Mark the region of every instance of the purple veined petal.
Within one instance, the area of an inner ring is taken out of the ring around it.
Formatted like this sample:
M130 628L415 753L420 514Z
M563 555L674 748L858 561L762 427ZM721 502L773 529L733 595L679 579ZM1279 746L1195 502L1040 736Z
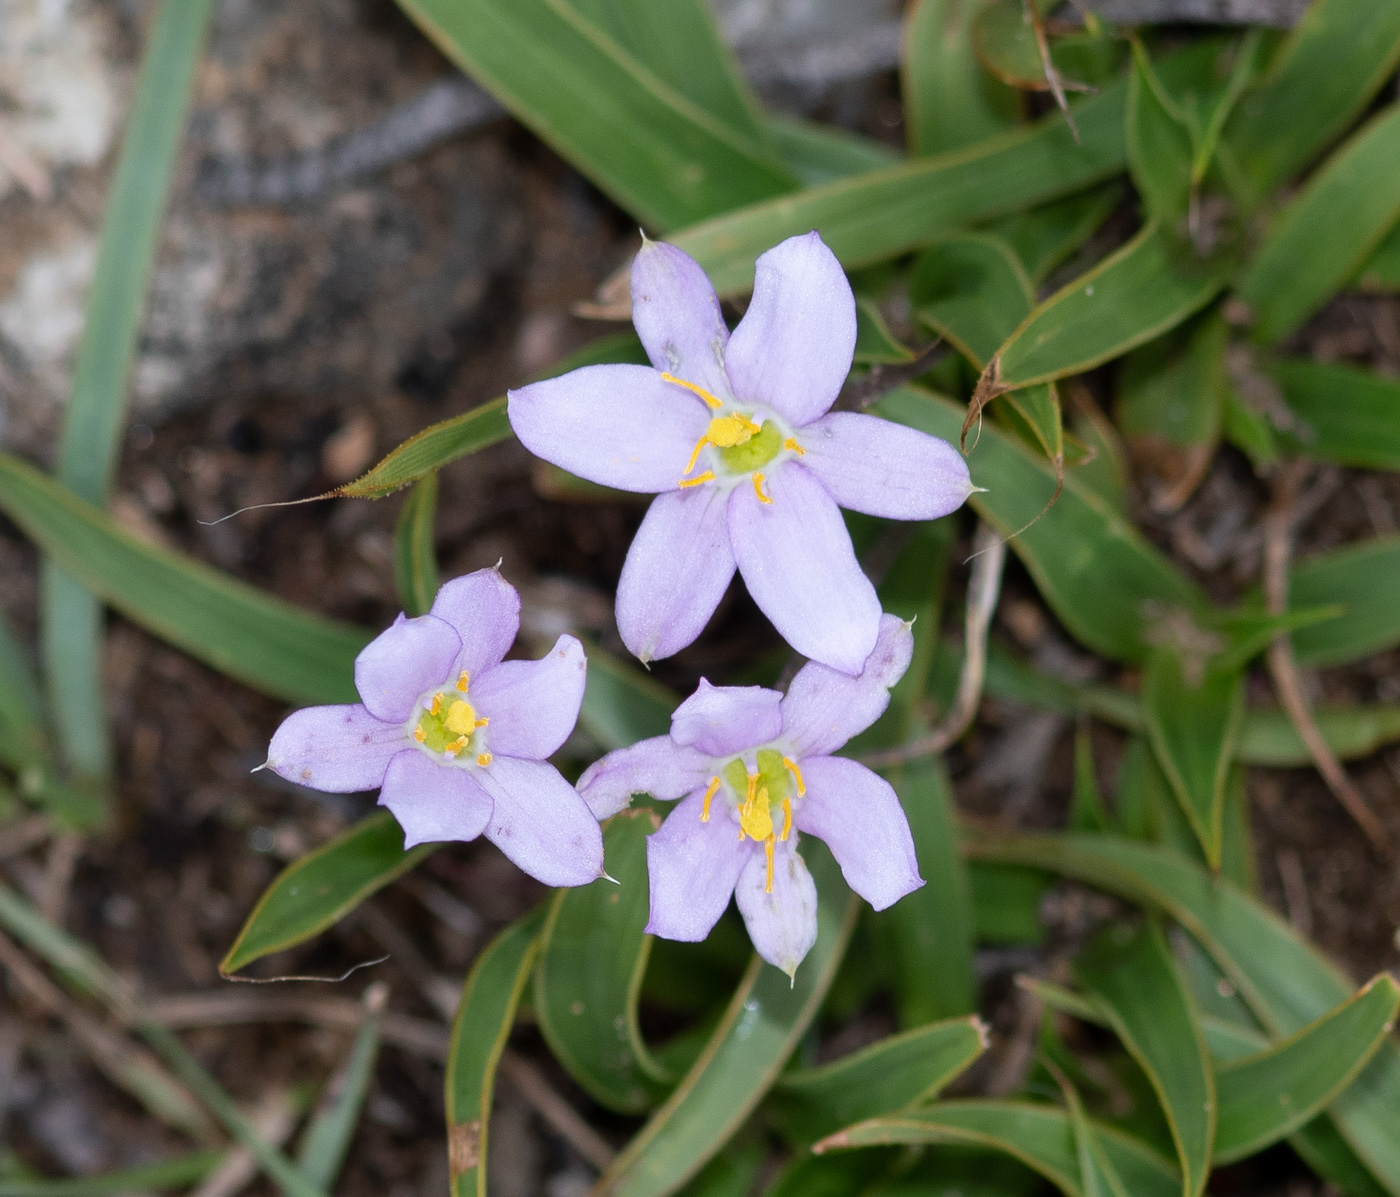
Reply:
M419 696L448 679L462 645L461 638L449 623L431 614L411 619L402 616L361 651L355 660L354 673L356 687L365 706L372 715L388 722L402 723L408 719Z
M485 833L517 867L549 886L574 886L588 884L603 874L603 845L600 826L576 790L548 763L498 756L487 766L473 775L492 800L495 808Z
M714 805L710 821L702 822L703 790L694 791L671 811L660 829L646 840L650 893L650 918L646 932L668 939L689 942L703 941L725 910L745 865L755 855L755 841L738 839L738 827L722 803ZM761 863L763 856L761 850L756 854Z
M732 390L739 399L768 405L797 428L824 414L834 402L851 367L856 337L856 309L853 294L838 260L815 232L789 238L757 258L752 302L731 337L724 357Z
M814 882L804 862L795 849L797 837L793 836L788 841L775 844L772 892L766 892L767 866L764 851L754 850L735 887L736 900L755 949L762 958L791 976L816 940L818 929L817 916L818 898Z
M800 831L821 838L832 851L849 886L879 911L923 885L907 819L892 786L866 767L843 757L817 756L800 761L807 792L797 805L793 820Z
M662 494L652 503L629 549L619 581L616 607L619 632L628 649L643 662L669 657L695 640L713 615L732 578L735 568L726 515L726 495L715 485L706 485Z
M517 436L532 454L590 481L626 491L652 493L672 490L684 473L694 448L709 426L709 414L704 402L687 390L663 380L658 370L628 363L589 366L508 392L508 418Z
M408 744L403 724L387 723L375 718L360 704L303 708L288 716L273 735L266 766L288 781L326 792L347 793L376 789L381 785L390 760Z
M904 674L912 658L913 638L909 623L886 613L880 617L877 644L858 675L852 676L814 661L803 666L794 677L782 702L783 735L797 756L823 756L833 752L876 721L889 705L889 690Z
M476 571L449 581L440 588L429 613L450 624L461 637L462 648L449 674L453 681L465 669L473 679L500 662L515 641L519 628L520 601L518 593L493 567Z
M869 415L835 411L801 429L800 443L805 452L802 461L841 508L890 519L925 520L942 517L959 508L973 491L968 468L961 454L947 442L909 427Z
M492 817L493 801L466 769L437 763L419 749L411 748L396 755L390 763L380 793L379 804L388 808L403 829L405 851L421 843L473 840L483 833Z
M782 729L781 692L757 686L735 687L715 687L702 677L695 693L679 705L672 715L671 738L678 744L695 748L714 757L729 756L776 738Z
M562 635L546 657L534 661L508 660L490 669L471 682L469 699L479 716L490 719L483 738L490 752L520 758L542 761L559 749L575 726L584 691L586 662L582 645L573 636Z
M794 461L786 461L766 479L770 503L760 502L752 486L737 486L730 494L728 521L733 554L752 598L790 646L803 655L851 674L858 674L876 644L881 610L875 590L860 568L838 507L812 475Z
M703 787L714 774L715 763L704 753L675 744L669 736L659 736L609 753L586 769L578 782L578 790L595 816L602 820L626 808L634 794L649 794L661 801L670 801L682 797L698 786Z
M674 245L645 239L633 262L630 279L633 323L654 367L700 386L718 399L728 398L729 386L722 362L729 334L714 290L699 263Z

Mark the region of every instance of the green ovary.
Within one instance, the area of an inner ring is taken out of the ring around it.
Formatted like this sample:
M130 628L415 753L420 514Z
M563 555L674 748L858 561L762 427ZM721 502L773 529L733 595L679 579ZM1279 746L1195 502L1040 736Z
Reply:
M430 709L424 709L414 734L414 739L430 752L441 754L451 751L454 757L470 751L479 720L472 705L459 695L446 691L437 696L439 709L436 714ZM467 743L461 743L464 736Z
M783 434L775 422L770 419L762 425L759 431L743 443L729 447L716 448L716 451L726 470L733 474L746 474L761 469L773 460L782 449Z

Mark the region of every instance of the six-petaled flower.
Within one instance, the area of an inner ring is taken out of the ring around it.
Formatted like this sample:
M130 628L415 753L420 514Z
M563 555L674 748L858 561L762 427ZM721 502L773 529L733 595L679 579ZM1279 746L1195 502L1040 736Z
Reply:
M856 677L811 661L797 673L786 694L760 687L715 687L705 683L673 713L670 735L647 740L609 754L584 772L578 790L601 819L624 808L634 793L648 793L661 800L682 799L647 843L650 895L650 932L666 938L694 942L705 938L734 895L758 953L791 975L816 939L816 887L797 849L800 832L825 840L850 886L878 911L922 884L910 830L897 796L887 782L855 761L831 755L877 719L889 702L888 690L907 669L913 649L909 624L886 614L880 620L876 645Z
M482 570L444 584L426 616L399 619L360 653L354 665L360 704L306 708L287 717L273 737L266 765L288 780L325 791L351 792L380 788L379 803L389 808L405 831L405 847L429 841L470 840L484 833L521 869L549 885L585 885L603 874L600 826L574 788L546 761L573 731L583 695L586 663L580 643L562 635L548 655L538 661L502 660L519 632L519 596L494 570Z
M829 411L851 366L856 334L855 298L835 256L814 232L786 240L758 258L752 302L731 337L713 289L698 263L673 246L647 241L633 263L631 281L634 325L653 366L597 365L510 392L508 414L517 436L534 454L589 480L629 491L657 494L627 555L617 591L617 623L626 646L643 661L667 657L694 641L715 611L737 567L756 603L794 650L849 674L857 673L875 646L881 605L857 561L839 507L893 519L932 519L956 510L973 490L964 460L947 442L870 415Z

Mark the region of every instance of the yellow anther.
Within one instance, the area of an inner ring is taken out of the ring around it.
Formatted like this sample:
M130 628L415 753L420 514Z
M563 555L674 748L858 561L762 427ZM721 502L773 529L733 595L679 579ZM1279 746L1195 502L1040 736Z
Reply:
M469 745L470 736L462 735L447 745L445 751L449 756L454 757Z
M709 481L715 480L715 476L713 472L708 470L693 478L683 478L677 481L678 488L688 488L697 486Z
M782 805L784 816L784 822L782 831L778 838L785 841L789 838L792 826L792 812L790 800L786 795L782 801Z
M440 714L442 709L442 695L439 693L434 695L429 710L429 714L436 716Z
M798 796L805 796L805 783L800 769L797 763L793 760L783 756L782 763L792 774L796 783Z
M747 785L746 792L745 809L751 808L755 802L758 780L758 775L753 773L747 774Z
M772 893L773 889L774 865L774 837L770 834L765 840L766 876L765 893Z
M755 493L759 501L767 505L772 505L773 500L763 492L763 484L765 480L765 475L761 472L755 472L752 476L752 481Z
M769 793L767 787L758 787L753 799L745 803L740 810L740 822L742 831L750 838L756 841L769 839L773 834L773 826L771 814Z
M694 469L703 448L710 443L719 448L731 448L745 444L761 431L761 427L739 412L724 416L716 417L711 420L706 432L695 445L684 473L688 474Z
M475 710L466 700L456 699L448 709L444 721L444 725L448 731L455 733L459 736L469 736L478 724Z
M490 721L488 717L480 717L475 720L474 728L478 728L488 726Z
M466 670L462 670L456 683L456 689L463 693L467 693L469 686L469 672Z
M476 760L477 765L481 767L485 767L489 765L494 757L488 752L484 752L477 755Z
M414 729L413 736L418 743L424 743L426 739L426 734L421 725Z
M718 408L722 405L721 401L699 386L665 372L661 374L662 380L681 387L695 394L705 402L710 408Z
M701 822L709 822L711 801L720 786L720 778L715 775L711 780L704 795L701 816Z
M783 448L801 455L805 455L805 449L798 444L795 438L789 437L783 441Z

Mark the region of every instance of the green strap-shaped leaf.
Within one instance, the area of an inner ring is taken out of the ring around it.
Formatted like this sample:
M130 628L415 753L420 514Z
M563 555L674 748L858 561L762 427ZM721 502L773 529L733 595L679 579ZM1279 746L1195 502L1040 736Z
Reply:
M295 701L354 702L357 698L353 683L353 659L370 638L369 632L317 616L174 551L142 541L117 526L111 518L17 458L0 453L0 509L61 568L131 620L224 673L272 695Z
M858 1152L844 1152L817 1156L807 1153L796 1155L763 1192L763 1197L849 1197L853 1194L871 1194L870 1183L888 1171L896 1149L872 1149ZM879 1192L878 1186L872 1191Z
M485 86L523 122L636 217L663 232L793 189L796 182L748 139L664 80L655 68L635 58L563 0L400 0L401 6L452 60ZM673 69L670 63L657 63L663 72Z
M405 853L402 830L388 811L378 811L308 854L289 864L262 895L219 967L221 972L230 975L263 956L298 945L329 927L372 894L398 877L432 852L437 845L421 845Z
M31 663L8 618L0 611L0 762L17 771L27 766L32 768L41 765L47 758L46 736L43 725L43 710L38 686Z
M774 1088L773 1111L782 1131L793 1141L805 1145L854 1122L901 1109L930 1099L983 1053L987 1043L987 1028L973 1016L931 1024L892 1036L821 1067L786 1073Z
M1125 938L1110 931L1076 961L1077 975L1128 1050L1143 1069L1156 1092L1176 1144L1185 1197L1202 1193L1208 1175L1216 1118L1214 1082L1197 1011L1160 929L1151 926Z
M1080 1181L1080 1169L1073 1128L1066 1112L1049 1105L996 1101L942 1102L926 1109L863 1122L832 1135L817 1145L817 1150L893 1144L962 1144L979 1146L1006 1153L1026 1164L1070 1197L1086 1197ZM1132 1197L1179 1197L1182 1179L1174 1167L1147 1145L1125 1133L1099 1123L1090 1122L1117 1174Z
M1100 497L1078 486L1072 473L1065 479L1063 492L1053 506L1047 506L1056 488L1054 469L989 424L968 454L973 483L988 490L971 497L971 503L1004 537L1019 532L1010 543L1034 578L1040 592L1067 628L1088 647L1111 658L1140 661L1148 651L1147 612L1202 611L1205 603L1197 588ZM966 410L949 401L912 388L902 388L883 398L876 408L881 415L957 443Z
M591 644L587 649L587 678L579 723L607 750L627 747L643 739L669 734L671 713L681 700L669 689L629 663Z
M974 222L1008 214L1077 191L1121 171L1125 162L1122 132L1126 87L1117 83L1074 108L1082 140L1076 144L1061 115L1055 114L1025 129L1013 131L938 157L921 159L728 213L669 238L699 261L722 296L742 293L752 286L754 260L783 238L816 229L847 268L882 260Z
M682 1186L729 1138L770 1087L825 996L848 941L857 908L830 853L820 841L807 838L801 850L815 881L819 900L817 941L792 978L755 958L703 1053L663 1106L653 1116L598 1182L597 1197L664 1197Z
M669 86L750 143L761 158L764 148L759 105L720 34L705 0L671 0L662 6L647 0L568 0L568 5Z
M806 186L819 186L836 180L887 168L897 164L902 158L885 143L835 127L778 114L768 114L764 122L768 137L790 172Z
M1222 822L1225 782L1243 712L1243 675L1240 670L1205 672L1207 663L1184 660L1184 651L1163 646L1151 653L1143 680L1142 696L1149 738L1158 760L1213 869L1220 865L1222 845ZM1191 668L1204 672L1204 676L1188 677Z
M396 586L404 612L412 617L427 613L440 586L434 535L438 487L436 472L426 475L416 484L402 508L396 526L394 540L394 561Z
M0 1197L116 1197L121 1194L186 1188L201 1180L218 1166L226 1156L219 1151L201 1151L153 1163L90 1176L55 1179L6 1177L0 1180Z
M319 1108L308 1124L299 1145L296 1163L312 1184L327 1192L332 1192L356 1128L377 1061L380 1038L380 1019L377 1009L367 1009L345 1062L332 1078Z
M1190 129L1181 111L1165 90L1140 42L1134 41L1129 82L1126 121L1126 141L1130 172L1149 215L1168 230L1176 232L1186 216L1193 184L1193 147Z
M917 261L909 282L910 303L919 319L944 337L979 369L983 366L1034 306L1034 290L1029 276L1009 243L991 234L971 233L944 238L924 252Z
M1350 282L1400 215L1400 105L1393 105L1376 116L1344 144L1312 178L1280 216L1238 285L1238 295L1255 313L1254 335L1265 342L1278 341L1297 328L1337 291Z
M514 1022L517 1007L537 956L543 913L542 908L516 921L499 933L479 955L466 980L452 1030L444 1090L452 1197L486 1197L487 1136L497 1066Z
M1236 185L1257 203L1309 162L1359 115L1392 73L1400 56L1400 7L1375 0L1314 0L1276 55L1260 85L1244 95L1226 127L1224 139L1235 166Z
M1056 267L1083 245L1118 206L1124 195L1123 183L1116 180L993 222L986 229L1010 244L1032 282L1038 285Z
M976 856L1051 869L1160 908L1190 931L1216 962L1262 1024L1274 1035L1290 1036L1349 998L1354 989L1339 971L1277 915L1231 884L1212 880L1207 872L1179 854L1107 836L1025 836L994 843L968 842L966 849ZM1389 1193L1400 1194L1400 1141L1395 1134L1395 1111L1400 1108L1400 1047L1387 1038L1355 1082L1328 1109L1347 1143Z
M1298 630L1291 635L1298 663L1317 667L1352 663L1400 644L1400 606L1393 601L1400 587L1400 537L1391 536L1364 541L1302 559L1295 564L1289 578L1289 603L1296 608L1343 604L1342 614ZM1335 401L1339 407L1343 401L1340 396ZM1400 404L1400 387L1395 398Z
M1400 291L1400 223L1396 223L1363 266L1357 283L1366 290L1385 292Z
M639 808L616 815L604 830L605 867L616 881L602 878L586 886L560 889L550 905L534 980L534 1006L540 1029L556 1058L583 1089L604 1106L622 1113L640 1114L655 1104L664 1074L645 1047L637 1022L637 1000L652 941L645 931L649 916L646 839L661 823L651 809Z
M1126 437L1146 442L1147 448L1158 448L1163 443L1184 448L1204 447L1209 455L1219 441L1224 396L1228 386L1225 358L1229 337L1228 325L1214 314L1195 324L1185 342L1172 345L1167 338L1144 346L1124 360L1115 415L1120 429Z
M905 125L910 155L926 156L957 150L1015 126L1021 102L1013 90L984 72L973 53L970 28L978 6L965 0L918 0L906 14L901 72Z
M1391 1029L1400 1003L1400 987L1386 974L1381 974L1345 1003L1288 1038L1254 1054L1235 1059L1217 1068L1218 1122L1215 1149L1215 1163L1228 1163L1259 1151L1304 1125L1346 1088L1375 1053Z
M1312 457L1360 468L1400 471L1400 429L1394 417L1400 406L1400 383L1371 371L1339 363L1327 363L1304 359L1286 359L1265 364L1265 371L1280 388L1293 422L1276 433L1289 447Z
M1231 265L1223 259L1202 260L1150 223L1134 238L1092 269L1038 305L1000 348L993 359L991 380L999 392L1079 373L1118 356L1174 327L1207 303L1226 285Z
M914 359L914 352L897 339L889 328L875 303L865 297L856 295L857 335L853 361L858 365L897 364L908 363Z
M166 0L156 10L108 203L69 396L59 440L56 472L61 483L92 504L104 504L120 451L126 408L126 391L149 280L158 248L158 237L187 113L193 75L205 42L213 0ZM68 763L82 775L98 779L108 772L110 751L103 701L101 609L98 601L77 581L46 564L41 581L41 639L46 676L59 744ZM81 721L64 716L78 708L86 713Z

